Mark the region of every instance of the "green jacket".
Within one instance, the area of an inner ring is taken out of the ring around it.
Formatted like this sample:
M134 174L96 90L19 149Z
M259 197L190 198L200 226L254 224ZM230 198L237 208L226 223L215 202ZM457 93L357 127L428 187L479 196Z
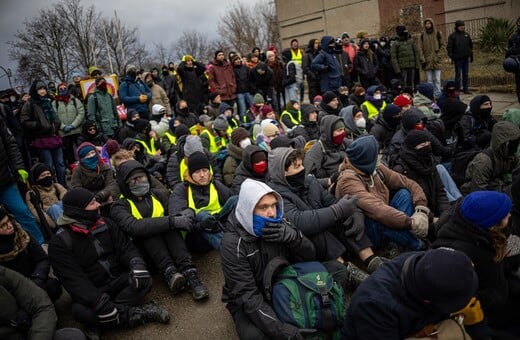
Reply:
M393 68L395 72L399 74L401 71L401 69L410 68L418 69L420 66L419 59L418 50L414 41L413 38L409 38L405 40L398 40L394 41L391 45L391 59Z
M427 18L422 22L431 21L433 28L432 32L428 32L424 31L420 36L418 40L418 44L419 58L424 70L435 70L440 69L442 60L442 54L445 48L445 44L441 32L436 29L435 24L432 18Z
M84 121L85 117L85 112L83 104L80 100L76 98L71 96L67 104L63 101L54 100L52 104L61 122L61 124L58 132L60 136L66 136L81 133L81 127ZM71 125L75 128L67 133L66 134L63 130L66 125Z
M57 320L57 316L53 305L45 291L40 288L29 279L14 271L0 265L0 303L2 307L0 310L0 339L6 339L15 340L19 339L44 340L52 339L54 334ZM27 335L22 334L16 328L5 323L4 321L16 320L16 316L20 316L21 306L29 319L30 324Z
M92 121L95 121L103 133L108 136L113 136L115 129L120 125L120 121L117 115L116 105L113 97L107 92L102 92L96 89L93 94L89 95L88 100L88 109L87 118Z

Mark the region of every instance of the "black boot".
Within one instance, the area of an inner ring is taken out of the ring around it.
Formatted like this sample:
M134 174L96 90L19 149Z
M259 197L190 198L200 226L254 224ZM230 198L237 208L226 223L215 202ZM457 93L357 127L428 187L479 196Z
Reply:
M178 272L174 266L170 266L165 270L164 275L167 284L169 288L172 292L175 295L179 293L184 289L186 282L186 280L184 276Z
M209 292L207 288L200 280L196 268L191 268L183 272L183 274L187 281L187 285L190 289L194 300L199 300L204 299L209 297Z
M153 301L138 307L130 307L128 312L129 314L129 323L130 327L132 327L146 323L157 322L165 324L169 322L170 319L168 311L154 302Z

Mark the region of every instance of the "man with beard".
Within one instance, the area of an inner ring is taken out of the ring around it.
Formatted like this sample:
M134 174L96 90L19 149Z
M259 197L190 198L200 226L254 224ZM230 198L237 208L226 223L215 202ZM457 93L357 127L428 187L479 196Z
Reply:
M236 84L235 75L233 71L233 66L229 62L225 60L225 55L223 51L219 50L215 52L215 59L211 63L211 67L208 72L208 81L211 89L221 94L222 101L223 101L230 105L234 105L236 98Z

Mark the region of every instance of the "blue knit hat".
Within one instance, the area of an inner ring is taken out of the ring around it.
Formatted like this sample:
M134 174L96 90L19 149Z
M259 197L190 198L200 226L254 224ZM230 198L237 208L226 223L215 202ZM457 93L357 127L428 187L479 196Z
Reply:
M78 157L81 159L85 157L90 151L95 150L95 146L89 143L88 144L82 145L79 146L77 150Z
M459 209L461 214L466 220L479 227L485 229L489 229L502 221L510 212L512 208L512 202L508 195L494 191L476 191L465 197Z
M377 141L373 135L369 135L360 137L354 141L347 147L346 152L349 162L356 168L368 175L372 174L376 168L378 156L378 145Z

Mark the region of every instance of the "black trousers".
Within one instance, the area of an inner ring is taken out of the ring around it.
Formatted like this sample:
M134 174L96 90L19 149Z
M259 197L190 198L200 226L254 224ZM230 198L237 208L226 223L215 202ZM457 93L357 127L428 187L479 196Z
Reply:
M173 230L141 240L143 246L159 271L163 273L168 267L173 266L177 267L180 271L184 271L186 268L193 267L191 255L188 250L179 230Z

